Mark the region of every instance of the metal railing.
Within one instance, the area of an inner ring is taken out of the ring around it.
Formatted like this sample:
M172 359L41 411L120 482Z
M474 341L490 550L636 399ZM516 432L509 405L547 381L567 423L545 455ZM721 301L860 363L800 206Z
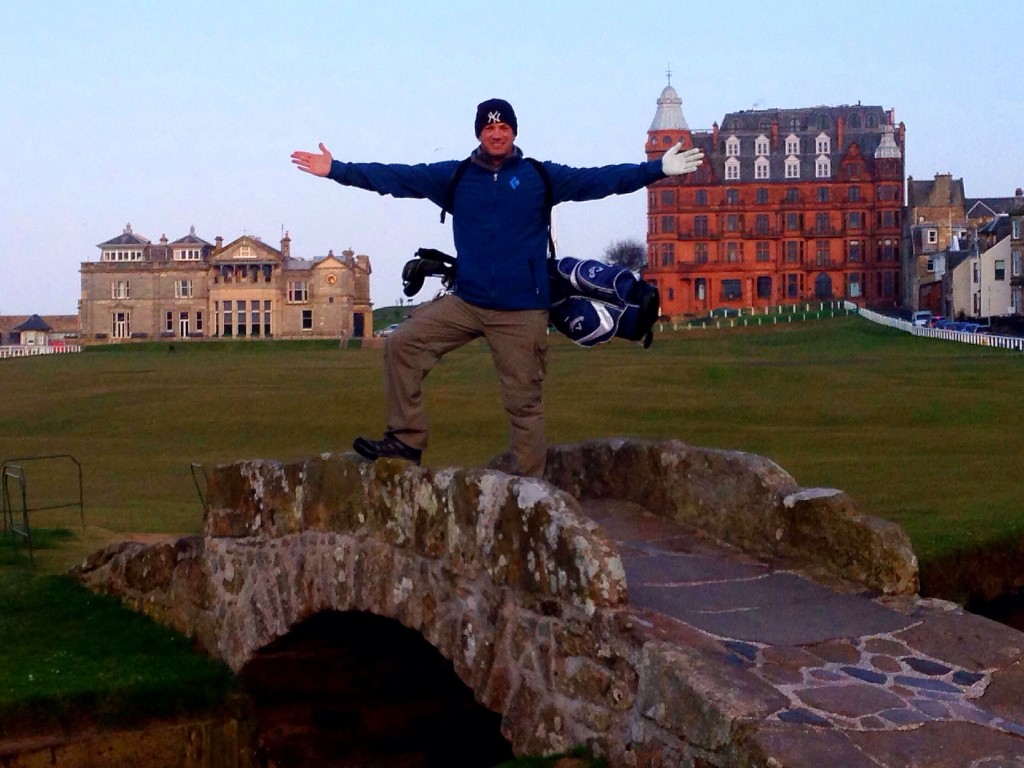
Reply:
M927 327L915 326L910 321L888 316L869 310L861 308L859 312L860 316L873 322L913 334L912 335L983 346L987 346L1018 351L1024 351L1024 338Z
M53 454L49 455L29 456L6 459L0 466L0 500L2 504L4 534L10 537L16 551L21 542L25 543L28 549L30 560L34 563L30 520L29 513L51 510L78 508L81 527L85 529L82 474L81 464L70 454ZM25 465L33 462L62 461L66 460L74 465L77 484L77 499L53 500L39 506L30 506L25 471ZM20 510L16 505L20 500Z

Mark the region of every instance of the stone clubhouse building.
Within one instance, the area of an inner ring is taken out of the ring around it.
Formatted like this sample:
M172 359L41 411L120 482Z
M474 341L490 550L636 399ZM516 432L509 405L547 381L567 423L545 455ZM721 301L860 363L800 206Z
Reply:
M184 237L170 242L165 235L156 243L133 231L129 223L121 234L100 244L100 261L81 263L80 338L83 343L152 339L331 338L346 339L372 336L372 308L369 285L370 259L349 249L306 260L292 257L287 231L276 249L255 236L244 235L225 245L219 236L212 245L195 234L194 228Z

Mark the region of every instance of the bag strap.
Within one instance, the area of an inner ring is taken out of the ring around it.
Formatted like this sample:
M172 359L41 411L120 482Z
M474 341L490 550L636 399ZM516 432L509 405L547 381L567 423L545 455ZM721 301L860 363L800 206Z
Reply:
M531 164L544 184L544 219L548 234L548 240L549 258L556 259L555 244L553 238L552 228L553 186L549 174L541 161L531 157L524 157L525 161ZM445 223L446 213L454 213L455 192L471 161L471 158L466 158L459 163L449 183L440 216L440 223Z

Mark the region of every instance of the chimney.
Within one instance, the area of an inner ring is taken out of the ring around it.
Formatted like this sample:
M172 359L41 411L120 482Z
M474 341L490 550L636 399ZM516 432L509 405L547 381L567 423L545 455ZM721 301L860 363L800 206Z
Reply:
M836 121L837 129L837 138L836 142L837 146L836 148L841 154L844 150L844 132L845 125L842 115L838 116Z
M712 146L712 153L717 153L719 130L719 126L716 120L712 126L712 137L713 141Z
M281 241L281 246L280 250L283 258L290 258L290 246L291 240L288 232L286 230Z
M778 119L776 116L771 123L771 134L770 138L772 151L778 150L779 144L779 126Z
M223 239L220 235L215 238L215 248L218 250L222 249L223 245Z

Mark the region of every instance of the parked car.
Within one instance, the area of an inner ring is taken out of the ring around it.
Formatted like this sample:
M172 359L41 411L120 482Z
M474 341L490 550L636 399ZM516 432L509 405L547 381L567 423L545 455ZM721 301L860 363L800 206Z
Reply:
M922 327L927 327L933 316L931 311L925 310L916 311L912 314L911 321L913 326Z
M928 327L938 327L940 323L946 320L945 316L939 315L933 315L928 322Z
M399 327L399 323L393 323L378 331L376 335L379 337L387 337L392 333Z

